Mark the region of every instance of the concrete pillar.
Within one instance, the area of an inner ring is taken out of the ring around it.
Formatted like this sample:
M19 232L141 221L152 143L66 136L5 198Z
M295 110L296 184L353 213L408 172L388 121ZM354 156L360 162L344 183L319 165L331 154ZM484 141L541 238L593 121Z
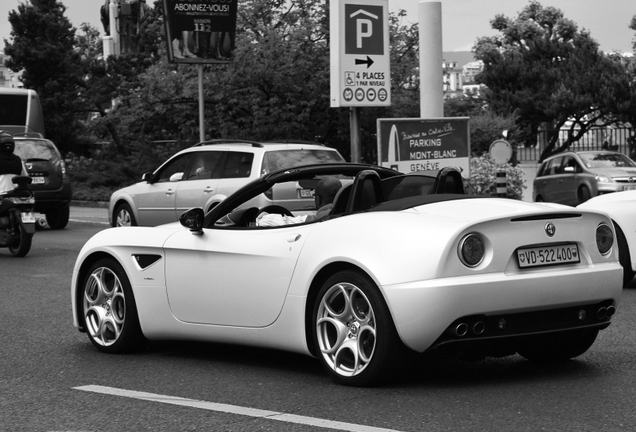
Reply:
M422 118L434 118L443 117L443 74L442 35L441 2L431 2L421 0L419 4L419 32L420 54L420 105Z

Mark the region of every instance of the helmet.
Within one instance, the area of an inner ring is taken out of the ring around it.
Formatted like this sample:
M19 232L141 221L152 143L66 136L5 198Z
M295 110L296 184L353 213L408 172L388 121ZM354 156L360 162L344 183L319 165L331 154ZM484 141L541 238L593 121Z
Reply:
M15 147L15 142L13 136L5 131L0 131L0 153L13 154Z

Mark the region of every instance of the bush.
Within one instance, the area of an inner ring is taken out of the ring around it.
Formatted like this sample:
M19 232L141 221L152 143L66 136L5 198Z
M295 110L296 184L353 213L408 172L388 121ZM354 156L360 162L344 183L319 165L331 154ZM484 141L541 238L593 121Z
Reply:
M143 173L153 171L184 146L175 142L166 143L160 143L136 144L134 152L127 156L120 155L114 147L108 146L93 150L91 155L87 157L69 153L66 158L67 172L72 183L74 199L82 201L109 201L112 193L118 189L139 182Z
M470 161L471 167L470 182L476 190L476 193L491 196L497 196L497 192L496 188L497 178L496 174L500 168L487 154L480 157L473 157ZM526 187L524 183L522 169L518 167L514 167L507 163L504 167L506 173L507 197L519 200L523 199L523 191Z

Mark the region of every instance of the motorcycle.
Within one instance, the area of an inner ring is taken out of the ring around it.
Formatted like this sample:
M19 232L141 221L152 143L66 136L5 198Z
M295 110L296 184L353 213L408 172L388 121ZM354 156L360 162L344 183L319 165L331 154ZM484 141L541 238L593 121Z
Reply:
M0 247L8 247L11 254L17 257L24 257L29 252L32 242L32 238L36 229L36 219L33 212L34 208L35 200L33 193L28 186L32 181L31 177L25 176L14 176L12 182L17 186L12 190L0 193Z

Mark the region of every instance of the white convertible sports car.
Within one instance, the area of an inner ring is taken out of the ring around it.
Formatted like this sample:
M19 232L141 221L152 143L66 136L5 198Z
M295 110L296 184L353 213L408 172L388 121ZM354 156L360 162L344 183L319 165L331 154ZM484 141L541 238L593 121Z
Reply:
M623 284L626 285L630 283L636 273L636 191L624 191L613 193L605 194L594 197L576 207L579 209L602 211L608 214L614 224L619 249L620 261L624 269L623 278Z
M155 227L126 227L103 230L85 244L75 264L72 280L73 325L85 332L98 350L113 353L135 350L148 340L180 339L244 344L298 352L317 357L336 382L349 385L371 385L389 376L407 351L453 354L470 359L518 354L530 360L564 360L583 354L593 343L599 331L609 326L622 290L622 270L611 220L601 212L466 194L460 173L448 168L436 175L406 174L375 166L341 163L303 166L268 174L237 191L205 215L202 209L191 209L182 215L181 222ZM251 200L281 182L293 182L298 195L293 200L307 199L307 209L290 212L282 206L250 207ZM329 214L322 219L301 217L317 213L312 195L320 179L337 177L342 183ZM256 222L264 212L293 224L263 227Z

